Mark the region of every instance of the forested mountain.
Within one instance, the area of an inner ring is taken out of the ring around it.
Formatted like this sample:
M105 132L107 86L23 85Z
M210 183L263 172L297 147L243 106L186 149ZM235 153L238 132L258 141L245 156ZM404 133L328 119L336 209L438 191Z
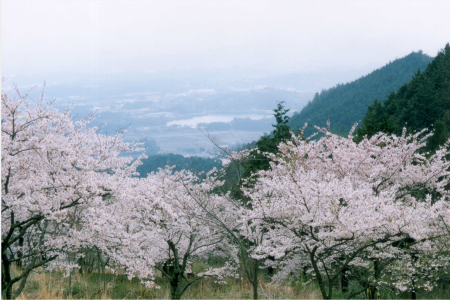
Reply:
M396 90L411 80L411 79L418 70L424 70L430 62L432 58L420 52L413 52L403 58L395 60L365 76L346 84L340 84L335 87L315 94L314 98L298 113L291 118L289 125L293 130L301 129L306 121L308 125L305 133L307 136L314 132L314 125L324 127L328 119L331 123L331 131L340 134L347 134L354 123L363 119L368 107L376 98L383 102L390 93Z
M428 66L423 72L417 72L410 82L400 87L398 91L390 94L387 100L382 103L376 100L368 109L367 113L362 122L362 126L357 131L357 139L361 139L365 135L372 135L378 131L400 134L403 127L407 128L409 132L426 128L434 128L435 134L428 142L427 146L428 150L433 150L444 143L450 136L450 46L448 43L445 47Z

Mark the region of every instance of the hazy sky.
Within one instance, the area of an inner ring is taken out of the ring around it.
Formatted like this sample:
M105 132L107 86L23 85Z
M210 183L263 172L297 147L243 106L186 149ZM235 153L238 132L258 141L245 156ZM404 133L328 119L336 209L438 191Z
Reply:
M381 66L389 61L419 50L433 56L450 41L450 1L392 1L286 1L214 1L81 1L37 1L1 0L1 42L2 76L60 71L73 72L120 72L124 71L149 72L179 69L241 67L280 71L294 71L323 66L348 67L352 68L370 65Z

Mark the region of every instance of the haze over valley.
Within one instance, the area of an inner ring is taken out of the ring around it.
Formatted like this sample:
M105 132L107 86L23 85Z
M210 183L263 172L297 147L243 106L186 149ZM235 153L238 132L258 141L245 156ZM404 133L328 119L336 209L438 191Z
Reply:
M368 68L352 69L321 69L302 72L270 75L247 70L226 70L222 69L208 70L190 70L182 72L147 73L117 73L92 75L56 73L39 76L10 76L4 84L4 90L12 88L13 83L18 83L21 91L25 92L32 86L36 87L29 97L38 98L45 79L46 83L45 93L47 99L55 98L54 106L62 110L72 105L72 113L78 120L96 111L96 117L93 123L106 133L114 133L118 130L127 129L123 139L137 141L146 139L155 141L149 144L149 153L175 153L185 155L209 155L213 150L213 146L206 133L218 140L221 144L231 147L257 140L260 136L273 130L274 119L273 110L279 101L284 101L285 107L290 109L290 115L296 111L300 111L313 97L315 93L341 83L351 81L368 72Z
M281 100L291 115L299 111L321 91L356 80L414 51L422 50L426 55L434 56L448 40L447 4L439 1L389 2L381 5L377 2L327 1L282 1L275 3L268 1L134 1L130 2L84 1L6 1L2 2L2 75L6 80L1 87L6 92L16 83L23 92L35 85L36 90L30 97L38 98L43 82L47 82L46 99L55 98L55 108L64 109L72 105L75 118L82 118L96 110L97 116L93 124L108 134L126 128L125 141L148 139L154 147L150 152L208 155L211 144L204 134L208 132L224 145L231 146L248 143L273 130L273 110ZM433 15L434 22L426 22L426 13Z

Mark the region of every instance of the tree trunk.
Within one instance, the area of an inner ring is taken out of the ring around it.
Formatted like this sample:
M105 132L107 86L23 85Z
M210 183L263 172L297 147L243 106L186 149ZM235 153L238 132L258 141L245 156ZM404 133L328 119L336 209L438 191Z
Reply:
M69 285L68 292L70 298L72 294L71 288L72 278L72 270L70 270L69 273Z
M414 281L416 274L414 274L416 273L412 274L412 280L411 278L412 288L411 295L411 299L416 299L416 295L415 280ZM411 259L413 267L415 267L415 264L418 258L418 257L414 251L411 255Z
M106 277L105 264L104 264L102 269L103 271L103 285L104 291L106 294Z
M411 293L411 299L417 299L416 296L415 286L415 282L413 278L412 280L412 288L413 286Z
M12 286L8 286L5 291L5 299L13 299L12 294Z
M171 299L181 299L182 294L182 290L181 286L182 276L181 278L180 274L174 274L171 281L170 280L171 294Z
M100 252L101 251L97 250L98 266L98 277L99 291L101 291L101 259Z
M322 294L323 299L331 299L331 295L327 295L325 288L325 284L324 284L322 276L318 268L316 259L315 258L315 253L318 247L317 246L312 249L313 250L309 253L310 255L310 260L315 273L320 290Z
M171 288L171 299L181 299L181 295L179 291L176 289L177 290L172 290Z
M253 269L254 276L252 284L253 286L253 299L258 299L258 264L258 260L255 259L254 262L254 271Z
M369 295L368 295L370 299L376 299L377 295L377 289L378 291L376 284L374 285L370 285L369 288ZM377 281L379 277L379 262L378 260L374 260L374 275L375 281Z
M302 282L306 282L306 278L307 272L306 274L307 270L307 266L304 266L303 268L301 280Z
M349 281L347 276L346 273L348 270L348 268L344 268L342 271L341 276L341 285L342 293L344 293L348 292L348 281Z
M11 275L10 264L7 257L3 257L7 255L2 253L2 298L5 299L12 299L12 294Z
M252 285L253 285L253 299L258 299L258 282L256 278L255 280Z

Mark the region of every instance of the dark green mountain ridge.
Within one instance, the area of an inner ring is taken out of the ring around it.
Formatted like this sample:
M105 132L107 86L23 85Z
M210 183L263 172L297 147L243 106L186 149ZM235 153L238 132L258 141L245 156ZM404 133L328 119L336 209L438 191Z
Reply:
M432 151L436 149L446 141L450 136L450 45L448 44L438 54L423 72L417 72L410 82L399 88L396 92L389 95L387 100L383 102L375 101L368 109L367 113L362 122L362 126L357 131L357 140L366 135L370 136L380 131L390 133L401 134L403 127L407 128L409 132L417 131L427 128L434 130L434 136L429 139L427 145L427 150Z
M288 124L294 131L303 127L304 123L309 123L304 135L308 136L315 132L314 125L322 127L326 125L328 119L331 123L331 130L336 133L346 135L354 124L354 123L362 120L367 112L367 108L377 99L382 102L387 98L389 94L398 89L403 85L410 81L411 79L418 70L424 70L433 59L421 51L414 52L402 58L394 60L383 67L374 71L369 74L349 83L343 84L339 84L335 87L316 93L314 97L300 112L293 115Z

